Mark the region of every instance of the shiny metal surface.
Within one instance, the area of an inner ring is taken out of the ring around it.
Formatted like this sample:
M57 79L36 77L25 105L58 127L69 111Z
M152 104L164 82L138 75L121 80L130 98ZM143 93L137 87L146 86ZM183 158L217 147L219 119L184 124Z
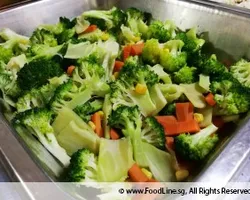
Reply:
M98 7L109 8L116 3L120 8L125 8L133 6L152 13L154 17L164 20L167 19L172 19L178 27L184 29L196 26L204 38L210 41L210 45L207 45L208 50L212 50L218 53L220 59L235 60L243 56L250 58L250 13L240 9L236 9L208 2L204 2L196 0L187 1L165 0L125 0L94 0L44 0L20 7L0 12L0 27L8 27L22 34L29 35L33 31L36 26L46 23L55 23L60 16L74 17L82 13L83 11ZM35 138L29 138L24 143L32 148L32 153L26 147L26 152L18 142L23 136L15 138L16 133L8 127L1 118L0 128L0 145L15 170L23 180L48 181L49 179L42 172L39 167L32 162L32 158L51 177L55 180L56 173L60 171L60 167L49 153L44 152L40 155L35 147L30 143ZM250 120L245 120L240 127L215 153L206 164L203 171L196 177L195 181L228 181L233 180L234 175L237 174L237 170L245 161L249 157L250 147ZM19 157L19 151L22 152L22 161L17 161L13 158ZM8 148L15 152L6 154ZM50 166L57 166L57 170L52 170ZM22 173L21 167L27 170L26 173ZM36 142L39 148L44 148ZM4 142L1 141L4 137Z

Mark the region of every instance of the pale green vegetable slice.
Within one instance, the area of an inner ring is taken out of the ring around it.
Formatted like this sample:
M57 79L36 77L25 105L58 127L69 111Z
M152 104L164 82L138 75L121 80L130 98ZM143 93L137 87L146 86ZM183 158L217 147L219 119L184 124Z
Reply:
M194 83L190 84L180 84L180 86L184 88L184 93L185 95L188 99L193 105L194 107L199 108L205 108L207 104L206 105L205 99L203 95L203 90L199 85L198 83Z
M175 180L175 175L173 167L172 159L170 154L164 151L160 150L152 145L151 145L147 143L143 143L143 147L145 152L146 159L147 158L150 170L152 173L155 179L162 182L170 182Z
M113 140L101 139L100 144L100 148L98 160L98 177L101 182L112 182L123 181L127 178L128 172L128 171L134 163L133 158L133 151L131 143L129 138L125 138L127 139Z
M199 86L205 90L205 92L209 92L210 90L210 77L206 75L202 74L200 74L199 77Z

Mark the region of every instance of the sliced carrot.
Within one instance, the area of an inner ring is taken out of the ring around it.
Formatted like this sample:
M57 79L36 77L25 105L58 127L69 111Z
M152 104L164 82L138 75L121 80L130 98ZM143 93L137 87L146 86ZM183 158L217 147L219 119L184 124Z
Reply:
M159 123L163 123L167 121L170 122L177 122L177 120L175 116L168 115L170 116L167 115L165 116L157 116L155 117Z
M213 106L217 103L216 102L214 99L214 95L211 93L209 93L205 98L206 102L211 106Z
M91 117L91 121L95 124L95 132L99 137L103 137L104 136L104 132L102 128L102 124L101 120L102 118L99 112L94 113Z
M120 138L119 134L116 132L116 129L115 131L112 127L110 131L110 136L112 140L116 140Z
M125 61L131 54L131 45L128 45L124 47L123 50L123 61Z
M200 131L200 129L199 125L196 120L192 119L193 120L190 120L182 122L178 122L178 129L177 133L195 133Z
M67 74L70 76L72 76L73 72L75 68L76 67L72 65L68 67L67 70Z
M193 119L193 105L189 102L185 103L176 103L176 112L177 120L180 122L189 120Z
M124 66L124 62L120 61L115 61L115 64L113 72L119 72L122 68Z
M166 146L169 148L174 150L174 138L172 137L166 137Z
M131 180L131 181L136 182L147 182L149 179L148 178L143 172L137 164L135 164L137 163L133 164L133 166L129 169L128 174Z
M132 56L141 55L144 47L144 43L139 43L141 44L135 44L131 46L131 54Z
M223 119L221 117L217 116L218 117L213 117L212 120L213 123L216 127L221 128L223 127L225 123Z
M166 137L167 136L175 135L178 131L178 124L177 119L173 116L156 116L157 121L163 126Z
M89 33L95 31L97 28L97 26L95 25L91 25L82 33Z

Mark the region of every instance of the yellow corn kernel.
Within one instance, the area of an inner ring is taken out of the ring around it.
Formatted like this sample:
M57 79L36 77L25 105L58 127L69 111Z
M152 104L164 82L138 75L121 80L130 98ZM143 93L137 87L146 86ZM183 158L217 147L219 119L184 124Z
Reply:
M146 86L142 84L138 83L135 88L135 92L142 95L146 93L147 91L147 86Z
M204 121L204 119L203 114L199 113L194 113L194 115L193 115L195 120L199 123L202 123L200 122Z
M182 169L177 171L175 172L177 173L175 173L177 181L182 181L186 179L189 175L189 171L187 170Z
M135 37L134 40L134 42L137 42L141 40L141 38L139 37Z
M115 79L117 79L119 75L119 72L114 72L113 76L114 76Z
M109 34L108 33L104 33L103 35L102 33L101 39L105 41L109 39Z
M97 129L96 128L95 124L91 121L88 122L88 123L93 130Z
M150 179L152 178L152 173L146 169L144 168L141 169L144 174Z
M104 112L102 111L98 111L98 113L103 120L104 114Z

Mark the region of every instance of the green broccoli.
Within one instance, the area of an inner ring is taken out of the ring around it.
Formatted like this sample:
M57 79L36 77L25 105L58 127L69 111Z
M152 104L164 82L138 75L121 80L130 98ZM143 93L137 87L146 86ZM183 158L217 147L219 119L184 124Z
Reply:
M143 66L137 63L138 57L132 57L127 59L124 66L120 72L118 78L115 82L111 83L111 101L113 104L113 109L116 109L120 105L125 105L129 106L138 105L143 115L146 116L152 115L157 109L158 111L160 105L156 105L160 102L165 101L164 97L158 94L159 91L155 87L156 91L152 96L151 90L159 81L159 77L154 73L150 70L148 66ZM146 89L143 93L138 92L137 88L138 84Z
M86 104L78 105L74 110L74 112L80 116L85 122L89 122L91 119L91 114L92 114L102 109L103 105L103 101L98 99L92 101L91 100L85 103Z
M153 117L148 117L143 121L141 135L142 140L157 147L157 148L164 149L165 149L165 135L164 130L161 124L159 124L157 120Z
M38 138L38 139L48 151L58 159L65 168L69 165L70 159L66 152L58 143L56 138L54 134L54 130L50 124L53 118L54 113L46 108L36 108L34 109L28 110L24 112L18 113L13 120L14 126L21 126L27 128L34 136Z
M54 34L47 30L43 29L36 29L33 33L31 37L30 36L31 45L38 44L43 44L47 45L51 47L57 46L58 44L57 40L54 35Z
M179 70L182 67L186 65L187 55L187 53L186 52L182 52L182 48L184 44L181 40L170 40L164 44L164 48L161 50L160 55L160 63L164 68L167 72L175 72Z
M52 78L56 76L59 76L63 74L63 70L61 67L62 58L58 56L54 56L53 58L47 57L42 57L35 59L28 63L24 65L24 67L17 73L18 79L17 77L17 82L19 86L22 90L30 90L33 88L37 88L47 83L48 79Z
M153 65L158 64L160 61L160 57L161 47L157 39L149 39L151 40L147 40L145 43L142 54L142 59L145 63Z
M197 69L195 67L191 67L186 66L182 67L179 71L175 72L174 73L173 78L173 82L177 84L183 83L186 84L190 84L196 82L198 79L197 73Z
M147 38L149 39L154 38L160 40L158 41L162 43L166 42L174 37L176 27L173 22L168 20L164 23L160 21L156 20L149 25L147 34Z
M134 151L134 156L136 163L143 167L147 166L147 164L142 145L141 135L142 121L140 112L137 106L131 107L123 106L119 106L115 111L113 110L108 120L108 124L112 127L116 128L121 129L125 137L130 137L131 139Z
M62 27L62 31L57 36L57 38L58 44L62 44L69 41L71 39L75 37L76 37L76 32L75 27L76 23L76 19L71 20L65 17L60 17L59 23L59 27L60 26Z
M67 170L66 180L64 181L71 182L87 182L98 181L97 172L97 159L94 154L87 149L81 149L79 150L73 154L70 160L70 164Z
M110 35L109 34L104 32L99 29L97 29L93 31L88 33L83 33L77 37L79 38L77 39L82 39L80 40L86 39L84 40L89 41L93 43L93 42L97 42L97 41L101 40L105 41L109 39Z
M176 39L182 40L184 42L183 51L192 52L194 52L200 50L203 45L204 45L205 41L205 40L198 38L196 32L196 28L193 28L186 32L184 32L178 33L175 38Z
M246 87L250 88L250 62L247 61L243 59L241 59L234 65L230 67L230 72L233 76L235 78L243 85Z
M182 86L175 84L158 84L158 86L160 89L162 93L166 99L168 103L172 103L173 101L177 100L181 97L184 92L184 90Z
M218 80L214 80L211 82L210 89L211 91L214 95L214 99L216 102L216 104L213 111L215 116L216 115L230 115L243 113L247 112L250 107L250 95L248 89L240 85L240 84L237 80L230 76L232 74L226 73L219 76L218 75Z
M140 35L145 36L146 36L148 29L148 25L150 22L152 18L152 16L150 13L144 12L132 7L133 8L129 8L126 10L127 18L126 26L127 26L135 33L140 33Z
M109 91L109 85L106 83L105 78L105 71L104 67L99 64L98 65L97 59L99 59L92 55L88 57L83 59L79 59L78 64L79 62L79 66L74 70L73 75L73 80L77 83L83 86L92 90L94 95L101 96L105 96Z
M0 44L1 48L2 46L6 48L11 48L13 52L16 56L25 52L27 49L29 45L29 38L25 36L21 35L20 35L16 33L10 29L6 28L5 28L0 31L0 38L7 42ZM4 49L1 49L1 54L3 54L4 51L2 51Z
M160 111L160 115L175 115L176 111L176 103L173 102L168 104Z
M201 74L212 76L219 75L227 71L227 69L223 64L218 61L216 55L214 54L210 56L210 57L204 54L200 54L202 55L196 57L197 60L194 66L197 67L199 73L203 73Z
M219 139L216 133L215 135L215 131L216 132L218 128L212 124L211 124L197 133L192 135L188 134L181 134L175 138L175 148L177 153L181 155L184 159L189 160L199 161L202 160L212 151Z
M82 89L81 87L77 87L73 82L71 78L69 81L59 86L55 91L54 95L49 102L50 106L54 112L58 113L63 107L67 107L71 109L73 109L77 107L78 105L83 104L89 100L91 98L92 92L89 88L85 89L86 88Z
M158 75L160 80L164 83L167 84L171 84L172 82L172 81L169 74L165 72L163 68L160 64L157 64L152 67L150 67L150 71L151 70L156 74Z
M16 106L18 112L22 112L36 107L44 107L50 100L52 98L57 87L62 84L68 80L68 76L64 74L60 77L53 77L55 78L48 80L51 82L38 88L34 88L29 91L25 94L21 96L17 99Z
M90 24L95 24L96 26L102 30L117 29L119 29L121 25L125 23L126 21L126 14L121 10L115 7L113 7L113 8L107 11L105 10L93 10L87 11L83 13L84 18L90 22Z

